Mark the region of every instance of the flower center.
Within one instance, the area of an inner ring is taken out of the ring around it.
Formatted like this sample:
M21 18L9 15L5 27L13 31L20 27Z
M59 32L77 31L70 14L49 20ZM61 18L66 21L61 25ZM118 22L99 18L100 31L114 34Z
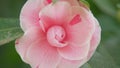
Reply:
M47 32L47 39L50 44L51 45L57 47L63 47L67 45L66 41L65 43L64 41L66 34L64 29L60 26L53 26L49 28Z

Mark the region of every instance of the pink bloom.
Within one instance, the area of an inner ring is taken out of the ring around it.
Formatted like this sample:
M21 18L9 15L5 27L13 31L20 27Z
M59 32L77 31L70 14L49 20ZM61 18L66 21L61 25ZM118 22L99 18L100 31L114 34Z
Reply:
M89 10L84 7L80 6L80 5L77 0L60 0L53 4L51 1L53 0L28 0L22 9L20 16L20 20L21 28L23 29L24 33L24 34L20 39L16 40L16 49L23 61L31 65L32 68L78 68L90 59L90 58L96 49L100 41L100 37L101 29L97 20L95 19L90 10Z

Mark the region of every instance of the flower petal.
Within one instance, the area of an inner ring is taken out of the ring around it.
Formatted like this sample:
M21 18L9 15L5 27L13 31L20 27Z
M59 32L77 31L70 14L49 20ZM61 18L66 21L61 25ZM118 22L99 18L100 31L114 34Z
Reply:
M45 39L44 35L45 34L41 32L40 28L34 27L35 28L31 28L25 32L25 34L20 38L16 40L16 46L15 46L17 51L20 55L23 60L23 61L27 62L25 58L25 55L27 50L30 45L39 39L44 40Z
M62 59L57 68L78 68L86 62L86 56L84 59L78 60L70 60Z
M39 13L42 8L47 5L47 1L45 0L28 0L22 9L20 16L20 22L21 26L24 31L28 29L33 26L39 26Z
M60 55L58 53L56 48L49 45L46 41L42 40L38 40L32 44L31 45L28 50L26 56L26 58L29 62L33 68L56 68L56 67L60 61Z
M39 14L40 19L41 17L41 21L44 25L46 29L47 28L51 26L51 24L58 25L62 25L64 23L68 22L69 17L70 19L71 11L71 7L69 3L67 2L56 2L54 5L53 3L49 5L42 9L42 10Z
M71 25L71 22L68 23L64 26L66 29L67 34L68 38L67 36L67 40L69 43L76 44L78 46L84 45L84 44L90 40L95 29L95 22L93 22L94 20L92 19L94 19L90 14L92 13L88 12L89 11L84 8L76 6L74 6L73 9L73 16L71 17L71 21L72 19L75 20L73 19L75 15L80 15L80 18L77 18L81 21L77 21L78 23L73 22L76 24Z
M78 6L79 5L78 0L59 0L61 1L65 1L69 2L72 6Z
M74 46L74 44L70 44L67 46L62 48L58 48L58 51L61 56L66 59L71 60L80 60L84 58L85 56L86 58L89 50L89 43L86 44L80 47ZM76 44L75 43L75 45L76 45ZM79 44L78 43L78 45L79 45Z
M90 59L97 47L100 42L101 36L101 29L97 20L95 19L96 24L95 27L95 31L92 37L90 44L90 49L88 55L88 59Z

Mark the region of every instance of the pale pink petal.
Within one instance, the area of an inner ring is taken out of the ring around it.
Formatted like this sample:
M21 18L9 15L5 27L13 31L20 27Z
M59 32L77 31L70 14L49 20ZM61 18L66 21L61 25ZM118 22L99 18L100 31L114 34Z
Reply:
M78 60L70 60L62 59L57 68L78 68L86 62L86 56L84 59Z
M25 34L20 38L16 40L16 45L15 43L16 47L15 45L17 51L20 55L23 60L23 61L27 62L25 58L25 55L27 50L30 45L39 39L44 40L45 38L44 34L45 33L41 32L40 28L34 27L35 28L31 28L25 32Z
M39 26L39 13L42 8L48 4L46 0L28 0L22 9L20 16L20 22L21 26L24 31L30 28L31 27L35 26Z
M90 46L89 43L88 43L84 44L84 45L80 47L76 46L74 46L74 44L67 44L69 45L62 48L58 48L58 51L61 56L66 59L71 60L80 60L84 58L85 56L86 58L90 47L88 46ZM75 44L75 45L76 45L77 44ZM78 45L79 45L79 44L78 43Z
M42 29L45 33L48 29L49 28L54 25L55 21L51 18L47 16L43 15L40 17L40 19L39 23L42 28Z
M69 43L76 44L78 46L84 45L84 44L90 40L95 29L95 22L93 22L94 20L92 19L95 19L91 16L89 11L84 8L80 7L76 7L78 6L74 7L73 8L73 16L71 18L70 22L68 23L64 26L66 30L67 34L67 40ZM71 24L71 19L73 22L72 23L74 24ZM77 17L75 18L74 17L77 15ZM77 19L78 17L78 20L75 19ZM79 17L80 15L80 19Z
M90 49L88 55L88 59L90 59L97 47L100 42L101 36L101 29L97 20L95 19L96 24L95 27L95 31L92 37L90 45Z
M62 25L64 23L68 22L69 17L70 19L71 13L71 7L69 3L67 2L59 2L61 1L54 3L56 4L51 4L42 9L42 10L39 14L40 20L41 18L41 23L43 23L44 27L47 28L51 26L51 24L54 25L52 24L57 25Z
M46 40L38 40L32 44L31 45L28 50L26 55L26 59L29 61L30 65L34 68L56 68L56 67L60 61L61 58L57 51L58 50L54 47L53 47L46 42Z
M60 26L54 26L50 28L49 27L49 31L48 29L46 36L47 34L47 40L51 46L60 47L62 47L67 46L67 42L64 41L64 39L66 35L64 29Z
M59 0L61 1L65 1L69 2L72 6L79 6L78 0Z

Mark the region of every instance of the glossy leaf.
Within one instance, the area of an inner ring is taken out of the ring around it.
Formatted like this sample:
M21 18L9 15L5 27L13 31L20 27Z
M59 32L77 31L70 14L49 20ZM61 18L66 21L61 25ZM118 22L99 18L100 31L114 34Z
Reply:
M19 25L19 20L17 19L2 19L4 18L0 19L0 45L2 45L16 39L17 38L21 36L23 32L22 31Z

